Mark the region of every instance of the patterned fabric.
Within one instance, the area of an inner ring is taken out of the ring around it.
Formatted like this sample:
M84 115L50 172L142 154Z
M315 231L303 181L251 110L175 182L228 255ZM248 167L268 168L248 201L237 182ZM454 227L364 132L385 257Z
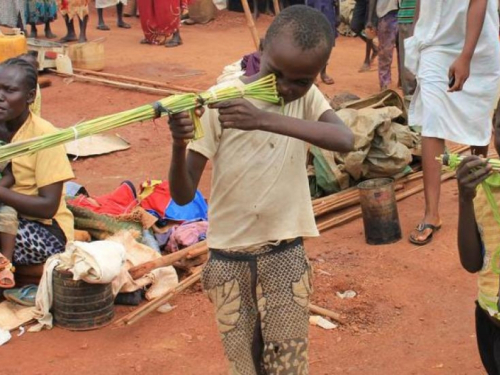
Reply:
M60 11L63 16L68 16L71 20L77 15L81 20L89 14L89 0L59 0L59 7Z
M17 265L23 265L42 264L51 256L58 253L64 252L65 248L65 241L63 241L50 231L47 227L41 223L20 218L19 221L19 227L16 238L16 243L13 258L13 263Z
M393 11L378 20L378 26L379 52L378 56L379 64L378 69L380 88L388 87L391 83L392 79L391 70L393 59L394 50L396 45L396 41L398 33L397 12Z
M138 0L137 5L143 31L145 37L148 42L154 44L163 44L169 36L179 29L180 24L181 6L181 0Z
M25 5L26 0L0 0L0 25L11 27L19 27L18 22L20 18L24 26L25 24Z
M312 272L303 247L303 242L300 238L290 242L283 242L276 246L265 246L255 253L212 251L202 276L203 287L215 307L217 324L230 365L230 373L234 375L281 374L308 374L308 314L309 297L312 292Z
M402 0L400 4L400 8L398 14L398 22L401 24L413 24L413 21L415 12L416 4L416 0Z
M128 215L124 215L121 217L114 217L107 215L95 213L88 209L80 207L74 206L69 203L68 207L74 216L74 225L76 229L89 232L93 238L103 240L121 231L133 230L142 233L143 225L141 221L142 217L134 214Z
M56 0L27 0L26 5L26 22L29 24L43 24L54 21L57 17L57 4Z

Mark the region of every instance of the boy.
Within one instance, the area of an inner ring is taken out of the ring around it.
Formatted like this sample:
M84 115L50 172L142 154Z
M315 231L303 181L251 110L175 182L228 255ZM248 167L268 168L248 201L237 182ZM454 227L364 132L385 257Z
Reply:
M491 137L491 114L498 99L498 90L500 82L500 45L498 36L499 20L497 10L498 2L485 0L451 1L418 0L416 11L417 22L415 26L414 35L405 41L405 65L417 76L417 87L411 101L409 113L409 125L422 126L422 157L425 203L425 212L420 222L410 235L409 241L420 246L429 243L442 224L439 211L441 165L434 159L444 152L445 140L472 146L472 152L477 155L487 155L487 150Z
M496 216L500 199L500 174L491 175L492 168L485 160L475 156L469 156L463 160L457 171L457 177L459 189L459 219L458 242L460 258L463 268L472 273L478 273L478 282L479 290L476 311L476 336L481 359L485 368L490 375L496 375L500 373L500 323L499 304L500 271L498 254L500 243L500 222ZM500 108L498 108L495 124L495 147L500 155ZM489 202L484 189L478 185L483 182L487 184L493 195L493 205Z
M222 84L237 87L270 74L276 74L278 91L284 102L283 107L252 100L238 99L214 105L201 117L206 137L186 145L186 141L193 138L193 126L188 113L171 116L170 123L173 140L173 152L170 171L171 196L178 204L185 204L192 200L207 161L212 160L213 170L209 218L208 244L211 250L210 259L203 272L203 285L215 307L219 331L233 374L275 374L286 368L288 374L308 374L308 304L311 287L310 267L304 251L302 237L318 236L311 204L306 169L307 142L326 149L347 152L353 149L353 134L335 114L324 97L313 84L316 77L327 64L333 41L332 26L321 13L307 6L297 5L285 9L274 19L265 37L259 74Z

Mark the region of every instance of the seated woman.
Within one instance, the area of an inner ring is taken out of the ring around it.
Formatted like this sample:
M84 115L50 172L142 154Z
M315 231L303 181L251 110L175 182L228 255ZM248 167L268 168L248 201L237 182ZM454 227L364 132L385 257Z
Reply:
M16 236L12 236L12 241L6 241L6 233L0 233L1 244L0 255L0 288L11 288L15 285L12 264L22 265L43 264L49 256L64 251L66 242L73 239L73 216L66 206L63 193L64 182L75 178L63 145L42 150L34 154L13 159L9 168L5 168L3 177L0 181L0 204L14 209L18 214L18 228ZM14 58L0 64L0 128L1 138L12 143L56 132L57 128L29 111L29 107L35 99L37 83L37 70L29 63L22 59Z

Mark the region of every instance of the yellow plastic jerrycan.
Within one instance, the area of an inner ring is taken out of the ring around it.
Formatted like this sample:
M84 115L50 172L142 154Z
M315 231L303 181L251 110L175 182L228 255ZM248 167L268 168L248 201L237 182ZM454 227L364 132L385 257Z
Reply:
M28 52L27 44L27 40L24 34L18 29L14 29L15 35L5 35L0 32L0 63L10 58L12 58Z

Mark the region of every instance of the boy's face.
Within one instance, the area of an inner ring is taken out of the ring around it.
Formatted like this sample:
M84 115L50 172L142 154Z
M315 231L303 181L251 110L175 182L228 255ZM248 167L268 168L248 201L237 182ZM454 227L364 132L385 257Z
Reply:
M329 54L325 52L324 48L319 47L315 49L304 51L293 43L291 37L285 36L276 36L269 44L264 46L261 61L261 75L264 76L271 74L275 75L277 79L277 88L280 96L284 99L285 103L289 103L302 97L306 94L314 82L315 79L327 63Z

